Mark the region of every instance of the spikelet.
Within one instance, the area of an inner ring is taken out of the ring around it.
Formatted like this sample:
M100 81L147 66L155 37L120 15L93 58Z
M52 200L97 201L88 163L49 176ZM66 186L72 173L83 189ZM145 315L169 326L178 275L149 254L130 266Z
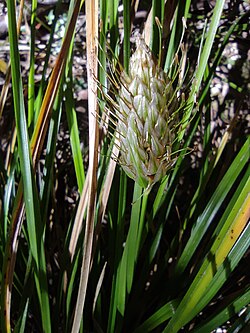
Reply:
M117 133L119 133L120 147L120 156L118 160L121 166L129 177L136 181L143 188L150 189L157 182L163 178L174 163L172 145L176 137L176 129L178 122L177 114L178 104L177 96L173 89L172 85L166 74L155 62L151 52L142 38L138 38L137 43L137 47L134 53L131 57L129 67L129 75L122 71L120 79L120 90L118 94L118 106L116 115L117 119Z

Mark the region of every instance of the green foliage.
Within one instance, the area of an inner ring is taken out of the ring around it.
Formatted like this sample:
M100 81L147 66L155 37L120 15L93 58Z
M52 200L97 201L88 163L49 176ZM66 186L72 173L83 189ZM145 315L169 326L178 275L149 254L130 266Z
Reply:
M217 1L206 22L205 15L196 18L190 2L153 1L149 4L143 2L139 4L147 10L148 18L142 35L161 65L170 77L183 102L183 116L176 146L178 157L166 176L148 192L128 178L113 157L118 155L114 134L115 121L109 114L111 104L117 102L112 81L119 80L121 65L128 72L132 46L130 38L136 11L133 2L124 0L122 17L118 12L119 1L100 0L98 13L86 14L86 21L100 16L99 51L92 55L99 60L98 77L93 78L100 88L98 95L100 112L95 121L101 123L99 146L94 153L98 154L97 186L93 186L92 166L86 169L87 151L93 151L94 141L83 152L81 146L83 139L79 133L81 115L77 114L74 96L76 82L73 75L75 34L76 22L84 2L79 0L70 2L64 38L52 72L48 78L49 60L62 1L57 3L46 50L46 56L41 81L35 82L36 46L37 1L32 0L31 33L29 60L28 95L24 93L24 78L21 69L14 1L8 0L9 37L14 117L12 130L8 138L9 155L1 137L0 174L0 230L1 332L79 332L73 327L74 318L81 318L80 332L161 332L172 333L184 331L208 333L230 321L228 332L243 331L249 324L250 283L246 264L249 259L250 231L249 217L250 195L249 139L245 131L237 132L238 116L242 105L234 103L234 117L218 139L214 140L210 85L222 60L223 51L232 38L241 36L249 19L249 12L242 13L233 18L233 24L227 27L232 19L226 10L225 1ZM75 174L73 181L79 197L75 205L65 208L66 202L60 200L60 171L54 163L58 149L60 124L68 127L72 159L71 164ZM94 241L91 249L90 272L86 271L83 261L88 229L85 224L91 192L96 197L94 210L88 209L94 231ZM7 131L9 108L2 97L0 105L6 104L0 119ZM78 292L81 278L87 286L86 296ZM245 86L235 88L244 98ZM203 23L204 28L197 32L195 22ZM76 301L82 298L83 311ZM197 139L200 143L197 151L194 146ZM91 65L88 58L87 70Z

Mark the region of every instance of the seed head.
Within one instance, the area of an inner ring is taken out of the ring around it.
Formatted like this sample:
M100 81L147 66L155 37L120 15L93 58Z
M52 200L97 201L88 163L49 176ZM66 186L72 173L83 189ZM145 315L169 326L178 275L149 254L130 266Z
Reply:
M174 162L172 150L172 145L176 137L176 127L178 123L177 115L178 103L176 92L174 92L171 81L166 74L156 63L150 50L147 46L142 38L137 39L137 47L134 53L131 57L129 67L129 75L124 72L121 75L121 88L119 92L118 103L118 120L117 131L120 135L120 155L119 160L120 164L128 176L135 180L139 185L145 188L150 188L165 176L168 170L172 167Z

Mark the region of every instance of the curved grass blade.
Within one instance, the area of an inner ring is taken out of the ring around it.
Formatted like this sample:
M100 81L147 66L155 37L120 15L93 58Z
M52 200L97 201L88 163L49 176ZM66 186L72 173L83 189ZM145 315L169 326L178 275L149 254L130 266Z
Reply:
M12 79L14 102L15 118L16 122L18 145L18 150L20 161L21 172L23 181L24 197L30 245L31 252L34 259L35 269L35 279L40 303L43 327L47 332L51 332L50 319L49 300L48 298L46 276L44 272L44 268L46 269L43 245L41 241L41 218L39 204L38 194L36 189L32 166L25 112L20 66L20 60L18 54L18 45L15 12L15 6L12 1L8 1L8 12L10 40ZM10 285L10 290L6 285L4 286L7 303L6 321L4 320L3 328L5 332L10 332L10 301L11 283ZM15 257L14 252L10 255Z
M60 79L65 63L66 62L62 61L64 57L67 52L67 46L72 37L73 29L71 28L75 25L79 10L80 6L80 0L76 4L74 14L71 19L64 43L64 46L60 53L58 58L47 89L47 94L43 102L39 120L37 124L35 133L33 136L31 146L31 151L33 155L33 161L36 162L39 156L40 152L38 147L42 148L46 130L48 125L49 117L55 96L59 85ZM15 208L13 216L13 222L11 230L9 239L10 239L9 247L12 242L15 238L16 232L20 233L20 223L17 221L21 221L20 217L23 211L22 198L23 200L22 191L22 187L20 183L18 191L18 194L16 198ZM15 258L12 254L11 258L12 262L11 266L4 266L4 270L9 270L7 275L10 283L7 283L11 286L12 281L11 274L13 274L13 270ZM50 319L48 318L42 321L48 333L50 330ZM42 317L48 315L49 307L47 304L42 307ZM46 272L44 257L41 252L42 257L40 261L40 266L44 265L43 272ZM40 297L40 301L44 302L44 297L47 298L47 293L43 293L42 297ZM29 154L26 153L26 162ZM39 245L43 248L43 243ZM6 253L6 258L10 258L9 257ZM39 251L43 249L40 247ZM42 288L45 290L47 288ZM20 83L20 79L18 82ZM13 17L14 20L14 14Z
M41 210L43 213L44 221L43 221L46 226L46 221L48 209L52 186L52 179L54 163L56 148L57 137L58 133L62 110L61 105L62 95L63 97L62 89L62 85L61 85L54 105L51 119L48 132L48 136L46 150L45 165L44 163L43 175L42 179L40 183Z
M244 291L241 295L237 297L226 306L218 313L212 316L213 317L208 319L206 324L204 324L200 325L200 328L194 329L193 333L201 333L212 332L212 331L228 321L233 316L240 312L243 308L249 305L250 301L250 290L248 287L248 290ZM248 310L248 321L250 318L250 314ZM239 324L239 322L237 326L241 326ZM240 321L242 324L242 319Z
M35 90L35 32L36 18L37 4L37 0L32 0L31 7L31 23L30 29L31 33L30 38L30 56L29 54L30 62L29 72L28 83L28 127L30 127L34 117L34 112Z
M201 84L205 71L211 51L214 39L215 39L216 32L219 25L221 16L224 6L225 0L216 2L213 13L207 36L197 69L193 82L192 89L189 96L187 104L191 106L186 110L186 111L184 116L182 120L182 124L183 130L179 134L179 141L183 138L185 131L186 127L190 121L191 114L196 97L197 94L200 88Z
M11 70L10 63L9 61L8 66L6 73L5 81L1 91L0 98L0 119L1 119L4 107L8 93L10 85L11 75ZM23 16L24 0L21 0L20 3L19 10L19 14L17 24L17 37L19 37L22 23Z
M65 102L67 119L69 127L70 137L71 146L76 175L78 187L80 193L82 192L85 179L85 175L82 157L78 127L76 113L74 106L73 92L72 69L73 66L72 61L72 56L69 65L69 70L67 84L67 88L65 92L66 101Z
M176 7L175 18L174 20L170 38L169 43L166 47L167 49L167 53L165 59L164 71L168 73L172 63L175 55L180 45L183 28L183 24L182 21L183 17L186 21L191 3L191 1L189 0L188 1L182 2L178 2L178 6Z
M47 85L46 78L46 74L49 64L50 55L52 51L52 44L54 39L54 35L56 27L56 23L57 23L60 11L62 0L58 0L56 3L55 11L54 15L55 15L53 22L50 28L50 34L46 49L46 55L44 61L44 66L41 80L39 86L39 87L35 101L34 108L35 113L34 116L34 124L36 123L38 115L39 115L41 107L43 100L45 90ZM69 11L69 15L71 15L70 9Z
M213 194L206 207L200 216L199 216L188 241L177 264L175 272L178 275L182 274L190 260L202 238L227 194L230 190L235 180L238 176L245 165L248 161L249 140L247 140L221 181L219 185Z
M182 299L178 299L170 302L166 304L159 309L153 314L140 326L135 331L135 333L151 332L154 329L171 318L175 313ZM235 269L241 259L245 254L250 245L250 224L248 224L244 231L243 231L235 245L231 251L228 256L228 262L230 262L230 268L232 272ZM199 304L201 309L210 301L225 282L228 278L228 272L222 264L218 270L216 274L208 287L207 287L205 296L204 294ZM208 333L210 330L206 328L203 332L202 327L200 332L197 327L198 332ZM203 327L203 325L200 326ZM196 332L196 330L193 331Z
M243 189L228 218L213 244L202 266L193 281L189 289L182 300L174 315L167 326L164 331L166 333L171 332L177 332L180 328L191 320L205 305L203 300L204 298L208 301L206 297L207 290L211 289L211 284L219 268L222 267L223 270L227 270L228 255L247 224L250 216L250 195L249 191L250 181L250 176ZM217 291L214 287L213 292Z
M123 9L124 29L124 33L123 52L123 65L126 72L128 72L129 67L130 51L130 29L131 25L130 18L130 0L123 0L123 4L124 8Z
M126 177L125 173L121 173L119 190L118 213L116 225L111 228L116 231L114 236L115 242L115 248L112 249L115 254L114 263L111 294L110 299L109 313L108 320L108 331L115 331L115 325L117 313L117 307L119 294L119 288L117 287L118 283L118 277L120 273L120 269L119 263L121 259L122 255L123 244L124 228L124 217L126 206L127 177ZM126 282L123 282L122 285L123 289L121 289L124 296L122 296L125 300L126 286ZM112 218L110 217L110 218L112 222Z
M33 163L35 164L40 155L43 144L46 134L54 103L61 81L64 71L67 59L68 53L75 29L77 19L81 6L82 0L76 0L73 12L70 18L65 37L50 78L45 94L38 117L32 137L31 142L31 150L33 159Z
M132 333L144 333L151 332L160 325L169 319L173 316L180 302L180 300L171 300L173 301L169 302L163 306L158 310L151 316L141 325Z
M24 333L25 331L25 325L27 318L28 313L29 299L27 299L24 310L23 309L22 315L16 325L13 332L16 333Z

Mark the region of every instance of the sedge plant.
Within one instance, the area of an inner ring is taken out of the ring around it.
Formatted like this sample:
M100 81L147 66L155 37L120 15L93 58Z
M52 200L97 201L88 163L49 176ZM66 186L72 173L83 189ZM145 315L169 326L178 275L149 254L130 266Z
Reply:
M13 99L13 113L6 99L7 89L1 100L1 124L0 191L1 332L110 332L191 332L208 333L227 323L228 332L243 332L249 324L249 273L246 268L249 257L250 228L249 221L250 194L249 139L245 131L240 134L236 131L243 105L235 105L234 116L215 144L213 140L210 88L217 69L223 61L223 52L232 38L239 37L246 29L249 13L246 8L231 20L228 10L229 1L217 1L206 20L203 14L195 17L194 3L190 1L153 1L147 4L142 1L75 0L69 2L65 32L54 66L50 68L49 59L62 4L59 0L55 6L53 24L48 28L49 40L46 48L43 71L39 81L35 80L35 65L38 61L36 45L39 1L32 1L31 29L29 52L29 78L25 81L20 61L20 40L16 22L15 1L8 0L9 37L11 73L11 95ZM77 84L74 76L76 20L82 15L82 8L86 19L86 60L88 92L88 132L80 133L83 114L77 111L74 92ZM64 126L69 131L70 161L58 166L58 154L61 134L59 129ZM74 203L65 197L72 181L77 197ZM146 14L140 27L134 25L142 8ZM196 36L191 30L202 21L203 27ZM236 89L240 98L244 99L244 83ZM71 170L75 177L70 178L65 170ZM62 184L62 173L67 182ZM11 127L7 123L11 114ZM200 146L194 144L199 138Z

